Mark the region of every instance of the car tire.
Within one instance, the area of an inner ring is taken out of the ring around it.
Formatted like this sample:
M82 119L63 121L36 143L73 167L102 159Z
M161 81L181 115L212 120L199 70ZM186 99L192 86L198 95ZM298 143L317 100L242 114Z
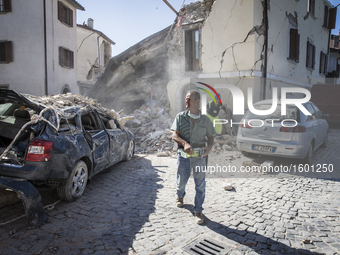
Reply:
M129 143L125 158L125 161L127 161L131 160L134 154L134 141L132 140L130 141L129 142Z
M328 131L327 133L324 141L321 145L321 147L326 148L328 144Z
M66 180L65 183L57 188L57 192L60 198L64 200L72 202L73 201L77 200L83 193L86 187L87 182L88 178L88 170L87 165L81 160L76 163L69 176Z
M311 143L308 149L308 150L307 154L303 160L304 163L306 164L310 164L312 163L313 155L313 144Z

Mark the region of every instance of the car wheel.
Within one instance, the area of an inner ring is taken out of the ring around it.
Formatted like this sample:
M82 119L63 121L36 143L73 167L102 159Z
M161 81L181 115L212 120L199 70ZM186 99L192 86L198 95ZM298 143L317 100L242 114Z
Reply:
M328 131L325 138L325 139L321 146L321 147L325 147L323 148L327 147L328 143Z
M133 158L134 152L134 142L132 139L129 143L129 145L126 153L125 160L127 161L131 160L132 156Z
M83 193L86 187L87 182L88 178L88 172L87 165L82 161L78 161L71 172L69 176L64 184L58 187L57 191L60 198L67 201L74 201L80 197Z
M308 150L307 154L303 161L305 162L303 163L310 164L312 163L313 149L313 144L311 143Z

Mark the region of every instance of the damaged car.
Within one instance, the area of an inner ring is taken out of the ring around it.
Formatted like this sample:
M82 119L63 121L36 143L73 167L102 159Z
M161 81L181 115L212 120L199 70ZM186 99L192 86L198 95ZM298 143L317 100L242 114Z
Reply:
M101 108L89 105L75 106L59 109L36 102L12 90L0 89L0 177L7 178L24 179L35 185L46 185L57 189L58 196L67 201L74 201L82 195L86 187L87 181L96 174L118 162L132 159L134 152L134 141L133 134L124 128L120 123Z

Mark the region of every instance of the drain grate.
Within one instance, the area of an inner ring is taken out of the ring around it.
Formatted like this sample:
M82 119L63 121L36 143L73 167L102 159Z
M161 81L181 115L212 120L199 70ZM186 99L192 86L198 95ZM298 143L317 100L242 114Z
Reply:
M201 237L186 245L183 249L184 251L190 254L195 255L209 255L224 254L226 253L226 249L225 245L217 241L210 238L205 237Z

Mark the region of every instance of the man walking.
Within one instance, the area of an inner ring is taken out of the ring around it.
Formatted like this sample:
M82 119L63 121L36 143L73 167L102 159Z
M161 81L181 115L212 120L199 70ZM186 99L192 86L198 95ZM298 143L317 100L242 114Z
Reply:
M173 140L178 143L178 154L177 187L177 198L176 203L178 207L182 207L185 194L185 185L187 184L192 168L194 178L196 194L195 197L194 208L195 220L197 224L201 224L205 221L202 213L205 194L205 171L202 171L206 164L206 157L210 151L214 142L213 135L216 133L212 123L208 117L201 114L199 110L200 96L199 91L191 90L186 94L185 102L187 110L182 112L177 115L171 128L173 131Z

